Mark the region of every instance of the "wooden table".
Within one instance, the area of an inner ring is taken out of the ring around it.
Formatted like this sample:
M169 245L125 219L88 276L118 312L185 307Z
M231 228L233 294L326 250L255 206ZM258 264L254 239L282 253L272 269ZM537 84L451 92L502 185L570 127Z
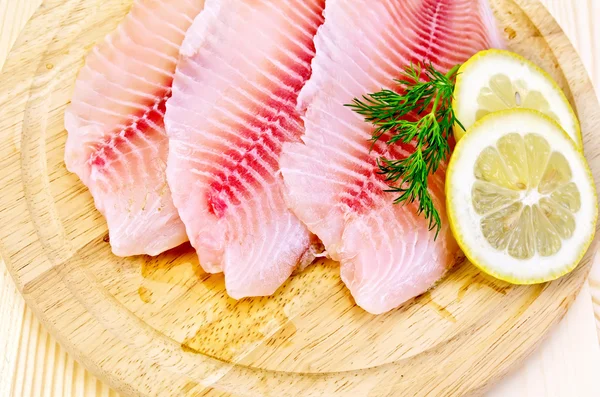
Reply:
M89 373L65 352L39 323L18 293L4 266L0 263L0 396L32 397L45 396L69 397L74 396L116 396L117 394ZM600 348L596 326L600 332L600 263L596 264L589 281L565 318L536 352L520 368L486 394L492 397L508 396L565 397L575 396L583 397L600 395L596 379L600 369ZM600 16L600 0L541 0L555 17L580 53L583 61L599 93L600 86L600 26L594 23ZM0 68L23 26L42 0L0 0Z

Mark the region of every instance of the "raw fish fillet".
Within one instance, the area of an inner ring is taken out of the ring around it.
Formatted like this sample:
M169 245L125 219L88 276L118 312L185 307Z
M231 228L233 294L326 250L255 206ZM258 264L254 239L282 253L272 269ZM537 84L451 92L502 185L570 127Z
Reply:
M120 26L89 54L77 80L71 104L65 113L65 126L68 132L65 160L68 170L77 174L90 191L97 207L107 220L112 250L116 255L123 256L143 254L156 255L187 241L184 227L172 202L171 193L167 185L165 171L168 152L168 142L163 121L166 100L171 94L171 87L180 48L186 31L203 7L204 0L173 1L169 0L137 0Z
M295 268L312 261L313 248L308 230L286 207L281 188L283 184L278 165L282 144L286 142L298 142L303 130L301 115L296 109L297 96L311 73L310 63L314 55L313 38L323 19L322 14L325 0L207 0L205 9L194 22L184 41L173 87L173 95L168 102L165 120L170 143L167 173L175 204L204 269L211 273L224 272L228 294L234 298L271 295L287 279Z
M317 53L312 63L313 75L300 94L299 107L306 109L304 143L287 143L284 147L280 163L285 182L287 202L294 212L322 241L328 254L341 263L341 277L360 306L371 313L378 314L391 310L407 300L428 290L456 261L460 252L450 232L444 209L444 165L429 181L435 204L441 213L443 227L436 241L424 218L416 214L416 204L404 206L392 204L395 194L383 192L388 187L375 164L380 154L392 159L406 156L411 149L410 145L390 147L381 142L370 152L373 127L345 105L354 98L386 88L395 89L393 81L410 62L432 62L438 69L446 71L456 64L464 61L479 50L502 45L487 0L327 0L324 23L315 39Z

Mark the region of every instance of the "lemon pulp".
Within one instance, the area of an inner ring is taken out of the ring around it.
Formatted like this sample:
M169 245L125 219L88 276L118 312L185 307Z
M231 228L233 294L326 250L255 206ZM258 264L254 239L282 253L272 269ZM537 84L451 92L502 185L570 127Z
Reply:
M529 88L527 83L521 79L513 81L505 74L498 73L492 76L489 81L489 85L481 88L477 100L479 107L476 113L476 121L488 114L497 111L515 108L523 108L536 110L541 112L558 122L560 121L557 115L552 111L549 103L541 92L537 90Z
M581 204L580 192L576 184L572 182L572 169L563 154L551 150L548 140L536 133L524 134L510 133L501 137L494 146L489 146L482 151L475 162L474 171L475 181L472 188L472 203L476 213L481 216L480 225L483 236L491 246L517 259L530 259L537 253L542 256L551 256L560 251L564 240L571 238L576 228L575 214L579 211Z

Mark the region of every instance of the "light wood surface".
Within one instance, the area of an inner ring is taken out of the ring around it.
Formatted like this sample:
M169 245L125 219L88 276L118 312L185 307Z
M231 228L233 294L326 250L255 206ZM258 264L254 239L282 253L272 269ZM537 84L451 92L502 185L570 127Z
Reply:
M597 94L600 98L600 25L598 21L600 17L600 1L594 0L574 0L570 1L558 0L544 0L545 4L561 26L576 48L591 78ZM600 263L596 263L589 277L590 291L592 298L599 338L600 341Z
M16 375L12 376L16 379L22 380L30 376L32 371L34 374L34 378L36 378L36 382L34 383L24 381L19 384L21 385L13 386L13 393L18 393L14 395L41 395L35 391L46 390L49 384L55 386L62 383L48 374L49 370L38 370L40 360L50 363L50 362L55 361L59 363L58 366L52 367L51 372L55 372L60 373L62 369L61 365L64 365L65 369L64 374L74 373L75 375L72 379L83 379L83 387L81 382L71 384L72 389L79 390L82 394L83 390L87 390L86 396L96 388L105 393L108 393L108 389L104 388L92 378L86 377L84 371L70 359L66 358L64 360L64 364L61 364L61 358L63 353L53 342L45 333L41 332L39 326L34 321L30 314L23 316L22 325L16 324L20 320L18 315L13 317L7 328L12 329L22 327L23 331L21 334L22 336L21 343L19 343L20 347L14 348L7 343L7 347L17 351L19 357L24 356L18 360L21 364L18 365L19 368L25 368L25 370L13 371ZM188 277L189 275L193 276L194 271L190 265L190 268L180 269L176 266L172 268L170 267L166 268L158 266L152 266L146 268L145 274L148 278L141 280L141 284L136 291L138 294L136 299L150 300L149 305L154 305L161 302L153 302L156 297L160 295L160 298L169 297L162 304L165 306L172 301L176 301L185 295L179 295L180 291L172 291L178 287L187 288L193 290L195 286L189 288L185 281L182 284L182 279ZM455 301L451 301L450 305L443 310L439 310L439 306L435 310L436 303L439 305L438 299L444 299L445 295L437 290L430 296L426 297L425 301L429 302L415 305L420 307L415 310L416 315L424 310L432 312L440 318L447 322L451 322L448 319L449 312L453 309L452 303ZM36 69L33 73L38 77L36 83L40 83L39 87L34 84L34 90L30 90L40 95L33 100L30 96L28 106L31 106L32 101L34 105L45 105L44 99L39 100L39 98L45 98L45 100L49 101L53 104L55 103L53 98L44 97L44 95L48 96L44 86L45 81L38 81L43 80L37 72L41 71ZM41 288L50 283L46 280L40 280L39 277L44 274L45 268L37 269L20 269L25 275L24 279L29 280L35 280L32 288ZM253 363L257 363L261 360L251 357L251 356L261 352L260 347L254 349L249 354L245 354L248 349L242 350L242 354L238 353L235 357L235 352L230 355L237 359L245 360L252 365ZM12 294L11 294L9 289L3 289L2 294L3 301L8 300L8 302L13 302L13 306L19 307L23 307L22 302ZM263 330L268 335L274 331L269 329L272 327L276 327L276 323L271 323L271 319L265 323L262 318L256 323L259 323L264 326ZM488 287L477 286L477 293L474 295L470 289L465 292L463 298L467 300L470 298L476 299L480 299L479 292L480 287L485 290ZM461 269L458 273L457 271L458 276L454 275L451 277L451 281L455 283L459 283L466 280L461 279L469 272L462 274L465 270ZM198 337L198 331L193 339L187 340L188 347L197 348L196 344L200 343L202 346ZM56 63L48 63L44 64L42 63L38 65L42 72L44 67L51 70L56 66ZM35 346L36 354L32 356L31 354L23 353L24 347L28 347L24 350L30 351L30 346ZM25 120L34 124L26 124L34 128L41 128L35 121L29 120L25 116ZM209 337L214 330L209 328L208 332L201 333L200 337ZM290 339L289 336L284 334L281 338L270 338L270 341L280 339L286 341ZM24 116L13 106L10 110L14 111L17 118ZM458 323L466 322L466 319L456 315L455 317ZM293 339L299 338L298 336L302 337L302 335L297 328ZM536 301L534 304L537 304L540 299L544 298L547 291L544 291ZM4 273L1 280L2 285L6 285L6 274ZM508 294L509 297L516 297L515 291L511 290ZM190 383L186 383L183 388L187 385L190 390L191 391L195 390ZM57 361L48 358L53 356L50 352L54 351L54 357L58 357ZM553 36L548 36L550 41L557 41L557 38ZM14 136L15 142L18 143L23 143L23 141L19 142L19 136ZM50 303L44 302L45 306L40 309L44 310L50 310L46 308ZM523 316L533 314L528 311L520 314ZM24 52L19 55L26 59L28 55ZM268 358L266 363L261 361L258 365L268 365ZM289 310L296 309L294 304L288 307ZM65 277L59 277L58 283L65 280ZM116 296L124 291L111 292ZM161 285L166 281L170 281L172 285L167 283L167 286ZM15 84L12 88L20 89L19 84ZM52 116L50 118L44 121L51 124ZM1 327L6 323L2 322L0 326L0 332L4 332ZM52 137L52 132L46 129L47 133ZM119 265L110 265L114 270ZM130 271L134 273L133 269L126 269L126 272ZM317 359L317 365L326 365L323 363L319 363ZM70 388L66 387L58 390L67 390ZM92 222L102 222L96 219L95 218ZM43 219L39 222L46 222L49 220ZM246 313L243 311L238 311L237 314ZM375 326L376 324L368 324L365 326ZM24 283L23 286L32 285L28 283ZM274 317L274 321L280 321L278 318ZM210 286L218 289L218 285ZM255 316L257 313L251 312L249 313ZM0 126L6 129L6 124ZM46 136L46 146L49 140ZM54 241L46 241L46 242L52 244ZM154 287L158 289L159 293L154 290ZM454 325L452 327L459 328L460 326ZM300 309L304 309L304 306L300 305ZM251 342L250 347L254 348L254 346ZM563 58L568 61L568 56ZM493 284L496 288L500 285ZM542 33L544 33L544 29L540 29ZM552 33L549 29L546 33ZM503 300L507 300L511 298L503 298ZM462 291L459 289L457 295ZM176 294L172 296L167 296L170 294ZM34 110L39 110L39 108L34 108ZM44 223L44 227L49 225ZM257 324L252 324L254 328ZM464 330L469 327L464 326ZM125 275L120 275L120 277L127 276ZM68 382L63 382L63 384L67 384ZM586 394L577 394L581 396ZM436 313L437 309L440 314ZM54 49L54 51L58 51L58 49ZM52 68L48 67L52 64ZM39 275L35 273L39 271ZM247 308L243 308L243 310L247 310ZM566 343L564 339L562 343ZM35 357L33 361L31 357ZM26 361L26 365L22 363ZM33 294L33 291L28 293ZM3 391L0 388L0 393ZM87 273L86 277L90 275ZM590 305L589 301L586 302ZM571 314L576 312L572 311ZM556 36L560 36L557 33ZM41 50L45 50L42 47ZM29 91L23 91L26 93ZM52 154L52 151L48 152ZM56 194L58 192L52 192ZM93 276L96 276L95 272ZM52 296L47 298L53 298ZM431 319L431 316L427 317ZM347 320L345 317L343 320ZM9 358L9 355L5 356ZM5 382L1 382L2 385ZM551 395L557 395L556 393ZM564 66L561 61L562 66ZM218 340L213 342L218 342ZM569 73L567 73L568 77ZM485 296L484 292L483 296ZM372 323L372 321L368 322Z

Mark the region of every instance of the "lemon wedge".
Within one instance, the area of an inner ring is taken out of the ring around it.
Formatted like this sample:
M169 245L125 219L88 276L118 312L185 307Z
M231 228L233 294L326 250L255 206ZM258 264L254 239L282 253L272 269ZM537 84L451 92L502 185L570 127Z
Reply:
M580 149L582 145L580 126L577 118L567 98L554 80L543 70L536 65L521 56L509 51L493 49L479 52L461 66L458 72L454 94L453 108L458 119L467 130L477 121L483 117L493 112L515 108L523 108L537 110L554 120L561 125ZM465 132L458 124L454 129L454 133L457 140L461 139Z
M512 109L489 114L475 123L458 143L448 166L446 183L447 209L450 226L458 243L470 261L485 272L503 280L517 284L532 284L553 280L573 270L586 252L594 236L597 216L597 196L590 170L581 152L567 134L554 120L538 111L526 109Z

